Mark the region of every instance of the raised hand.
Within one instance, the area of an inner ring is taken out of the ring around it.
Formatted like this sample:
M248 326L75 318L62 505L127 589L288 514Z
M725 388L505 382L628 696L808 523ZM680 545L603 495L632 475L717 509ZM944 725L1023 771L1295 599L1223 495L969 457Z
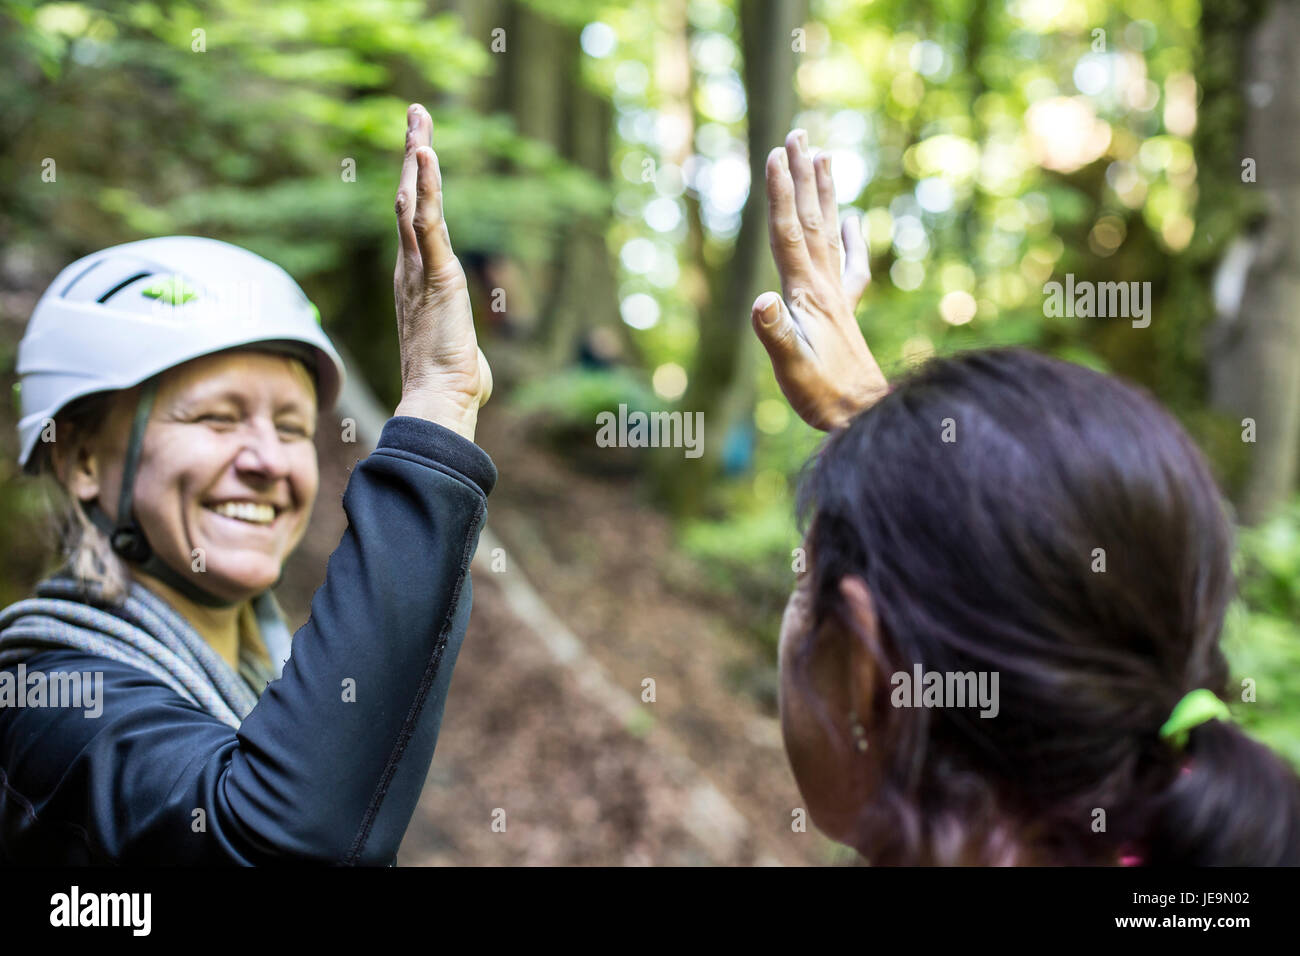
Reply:
M777 381L796 413L812 426L826 431L845 425L853 415L874 403L888 391L887 383L856 322L854 311L870 279L867 252L857 217L846 218L839 230L829 154L810 157L805 131L795 130L788 135L785 147L772 150L766 164L770 242L785 298L773 292L762 293L754 303L752 318L755 331L769 353Z
M400 242L394 278L394 287L403 393L395 414L421 417L452 429L473 441L479 407L488 400L492 389L491 369L477 344L465 274L452 250L443 212L442 181L437 156L431 147L432 119L423 107L415 103L408 108L405 153L395 204L396 219Z

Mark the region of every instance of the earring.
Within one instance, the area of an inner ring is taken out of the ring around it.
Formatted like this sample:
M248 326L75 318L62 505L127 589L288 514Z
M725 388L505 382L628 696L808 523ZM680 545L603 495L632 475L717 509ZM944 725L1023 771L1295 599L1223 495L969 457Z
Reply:
M850 712L849 716L852 735L855 739L857 750L864 753L868 748L868 742L865 735L866 733L865 729L859 720L855 712Z

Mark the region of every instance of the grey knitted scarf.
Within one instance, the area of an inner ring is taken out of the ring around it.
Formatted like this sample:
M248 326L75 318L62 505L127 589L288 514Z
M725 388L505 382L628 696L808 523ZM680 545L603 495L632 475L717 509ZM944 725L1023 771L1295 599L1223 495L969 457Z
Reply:
M0 611L0 669L8 669L46 649L74 649L131 665L156 677L186 699L236 729L254 706L267 681L279 678L289 653L290 635L279 608L269 590L254 601L254 608L271 664L270 668L242 649L238 675L180 614L160 598L134 580L123 604L117 607L97 599L95 589L62 572L38 584L35 598L20 601Z

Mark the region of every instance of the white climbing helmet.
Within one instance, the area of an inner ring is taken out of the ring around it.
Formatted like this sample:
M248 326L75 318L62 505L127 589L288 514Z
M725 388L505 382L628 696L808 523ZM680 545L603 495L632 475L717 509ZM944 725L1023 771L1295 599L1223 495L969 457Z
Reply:
M163 371L200 356L255 343L299 353L315 367L320 411L332 410L345 376L343 363L321 327L319 312L285 270L252 252L219 240L188 236L171 236L125 243L85 256L63 269L38 301L18 350L20 466L31 472L35 463L34 449L44 426L72 401L88 394L133 387Z

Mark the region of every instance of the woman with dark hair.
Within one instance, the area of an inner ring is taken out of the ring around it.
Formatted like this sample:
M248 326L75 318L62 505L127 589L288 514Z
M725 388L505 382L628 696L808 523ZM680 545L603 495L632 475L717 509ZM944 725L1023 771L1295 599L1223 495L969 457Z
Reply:
M1228 669L1218 641L1232 591L1232 526L1205 460L1175 421L1141 390L1091 370L1018 349L977 351L930 361L888 387L852 315L870 276L857 223L844 223L842 253L828 156L810 157L805 135L796 130L766 163L772 245L787 300L767 292L754 303L754 323L783 391L804 420L832 434L808 467L800 495L807 563L785 612L781 636L781 715L787 753L815 824L880 864L1108 864L1278 865L1300 863L1300 783L1290 766L1230 723Z

